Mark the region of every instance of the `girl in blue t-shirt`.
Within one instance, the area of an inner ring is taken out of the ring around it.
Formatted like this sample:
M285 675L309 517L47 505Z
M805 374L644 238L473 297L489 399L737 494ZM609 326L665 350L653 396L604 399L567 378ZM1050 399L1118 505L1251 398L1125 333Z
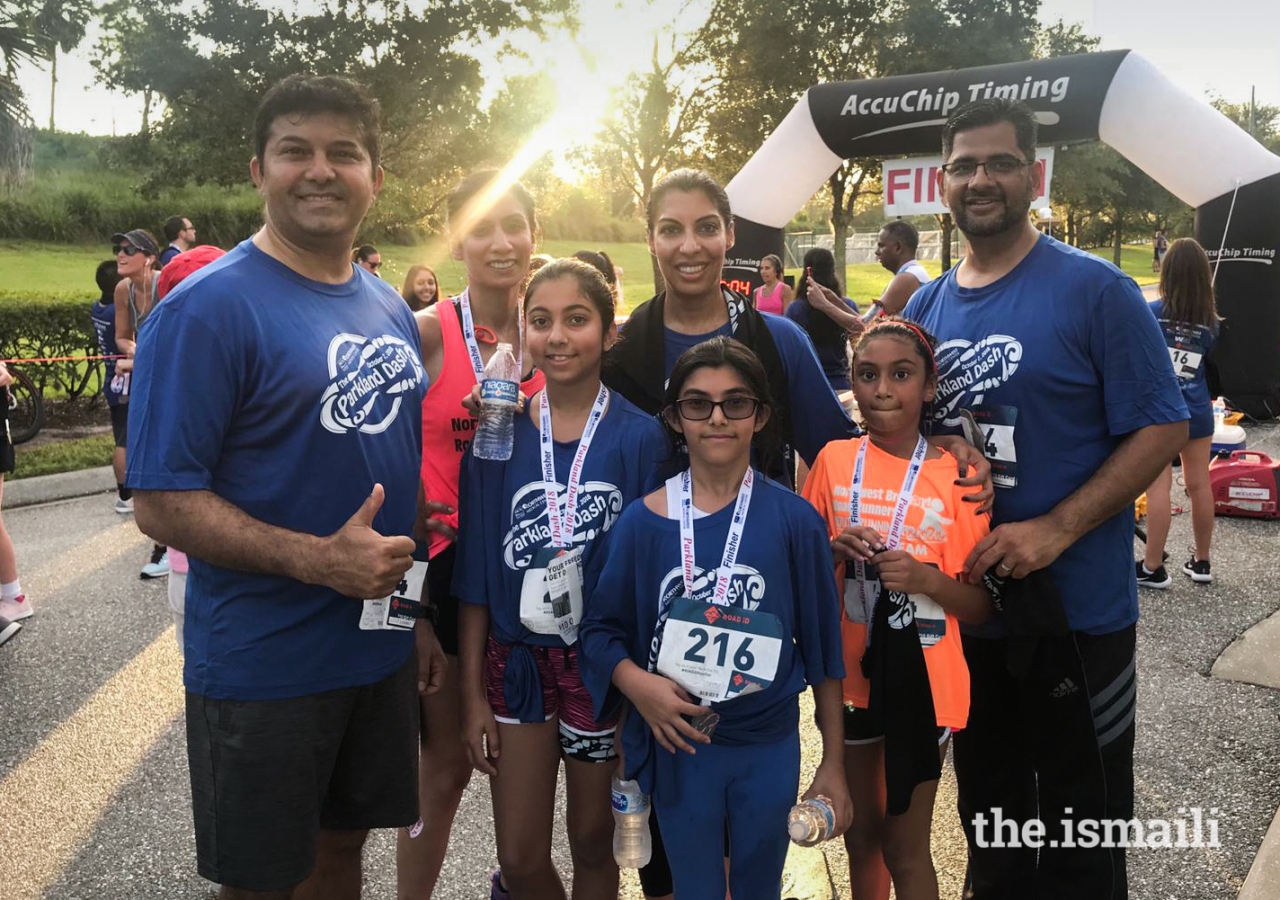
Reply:
M463 740L473 766L490 776L500 876L495 873L490 892L495 896L564 898L565 892L550 855L559 760L565 760L568 806L567 827L574 872L575 897L616 897L619 872L612 855L611 778L614 772L616 715L596 715L579 671L577 631L594 600L581 575L600 553L604 538L626 505L658 484L671 447L658 422L600 384L602 354L616 337L613 293L598 270L576 259L563 259L544 265L530 281L524 299L528 351L547 382L516 419L512 455L509 461L485 461L467 454L462 475L459 536L452 591L462 602L459 653Z
M607 554L587 577L596 586L582 631L584 676L598 710L609 709L614 686L633 706L623 723L624 774L652 794L678 897L723 898L727 878L720 836L728 832L728 887L735 900L778 897L787 846L787 813L796 800L799 779L798 694L812 685L825 752L806 797L822 794L832 801L839 833L852 818L842 755L839 607L825 525L810 504L750 466L753 441L763 461L776 446L776 427L764 369L753 353L735 340L718 336L683 353L672 370L665 397L664 421L688 452L689 468L625 511L610 537Z
M1148 304L1160 325L1190 414L1189 439L1180 452L1182 474L1191 505L1194 547L1182 569L1195 583L1211 583L1210 548L1214 523L1214 506L1208 470L1215 424L1205 371L1216 340L1219 318L1216 311L1209 260L1203 248L1192 238L1181 238L1171 243L1160 267L1160 298ZM1162 563L1171 521L1172 466L1167 466L1148 489L1146 558L1136 564L1138 585L1166 589L1172 581Z

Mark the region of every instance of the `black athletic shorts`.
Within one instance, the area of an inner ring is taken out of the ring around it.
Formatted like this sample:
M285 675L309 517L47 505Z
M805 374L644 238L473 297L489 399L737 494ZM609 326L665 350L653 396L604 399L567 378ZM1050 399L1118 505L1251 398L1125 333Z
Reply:
M459 648L459 617L460 601L452 595L451 588L456 557L456 544L451 544L430 560L427 572L427 597L436 610L435 633L443 651L447 654L457 657Z
M186 695L187 736L199 874L210 881L248 891L283 891L306 880L314 868L319 830L357 830L411 826L417 821L418 715L416 655L412 654L394 674L371 685L282 700L244 701L218 700L190 693Z
M883 740L884 735L871 727L867 710L863 708L852 708L845 706L843 713L843 725L845 745L858 745L875 743ZM952 729L948 727L938 727L937 731L939 747L943 745L952 734Z
M0 475L11 474L15 468L15 452L9 433L9 424L8 391L0 388Z
M127 402L110 407L110 414L115 448L127 448L128 413L129 409Z

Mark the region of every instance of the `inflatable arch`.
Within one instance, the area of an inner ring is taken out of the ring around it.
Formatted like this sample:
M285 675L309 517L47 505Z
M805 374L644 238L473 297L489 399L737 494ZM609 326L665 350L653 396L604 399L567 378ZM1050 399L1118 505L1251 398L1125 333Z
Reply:
M725 279L759 285L758 264L762 255L782 252L784 227L846 158L939 153L941 128L949 113L967 101L997 96L1017 97L1036 110L1043 145L1101 139L1195 210L1195 235L1215 262L1218 308L1226 320L1216 354L1223 393L1235 407L1262 419L1280 414L1280 159L1204 101L1181 90L1138 53L1121 50L1010 64L853 82L824 84L811 87L727 187L735 213L737 242L726 264Z

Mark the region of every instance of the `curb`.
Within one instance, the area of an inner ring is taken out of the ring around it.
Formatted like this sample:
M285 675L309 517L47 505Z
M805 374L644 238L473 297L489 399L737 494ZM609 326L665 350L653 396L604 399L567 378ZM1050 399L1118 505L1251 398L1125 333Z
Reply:
M4 482L4 508L11 509L110 492L115 489L115 475L110 465L76 471L34 477Z
M1239 894L1237 900L1270 900L1280 895L1280 811L1271 823Z

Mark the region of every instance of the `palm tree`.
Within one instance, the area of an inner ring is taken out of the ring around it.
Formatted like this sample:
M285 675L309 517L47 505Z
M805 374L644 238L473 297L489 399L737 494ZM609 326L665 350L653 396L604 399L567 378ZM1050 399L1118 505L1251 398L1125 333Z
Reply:
M44 0L36 11L34 18L34 30L36 37L51 65L51 91L50 96L49 131L55 130L54 117L57 80L58 51L66 53L75 49L84 39L88 20L94 10L93 0Z
M32 124L22 91L17 82L16 72L19 62L37 62L44 55L28 23L23 5L12 0L0 0L0 187L10 188L24 181L30 170L32 150Z

